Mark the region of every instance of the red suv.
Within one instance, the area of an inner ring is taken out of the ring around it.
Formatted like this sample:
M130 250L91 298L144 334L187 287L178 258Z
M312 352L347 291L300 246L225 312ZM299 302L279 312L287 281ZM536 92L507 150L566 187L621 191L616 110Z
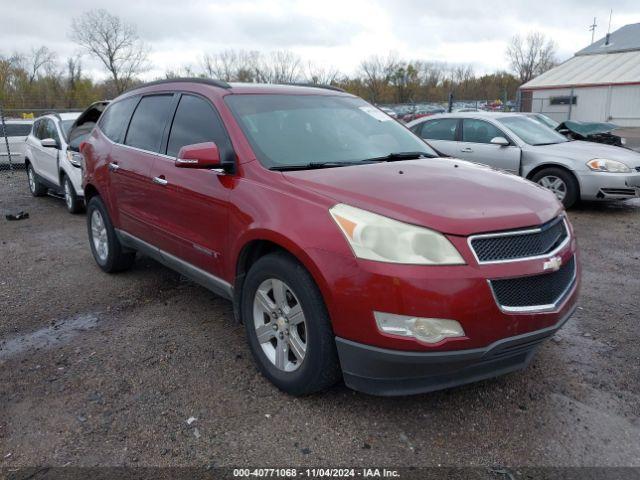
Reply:
M522 178L456 159L443 158L403 126L358 97L330 88L225 83L211 80L187 79L156 82L129 91L110 103L82 150L85 160L84 179L90 247L97 264L107 273L131 268L137 251L153 258L232 301L237 320L244 323L250 348L260 371L278 387L294 395L322 390L342 378L349 387L368 393L390 395L425 392L488 378L526 367L540 343L564 324L575 309L580 273L576 242L570 224L554 194Z

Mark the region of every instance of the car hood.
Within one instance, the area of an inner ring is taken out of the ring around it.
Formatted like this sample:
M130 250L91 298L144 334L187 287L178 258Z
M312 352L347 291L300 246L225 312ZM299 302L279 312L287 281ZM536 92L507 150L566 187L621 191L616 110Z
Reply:
M427 227L444 233L466 236L470 234L534 226L548 221L561 213L562 207L553 194L539 186L519 177L483 166L456 159L439 158L388 163L379 163L335 168L284 172L284 177L301 188L309 189L328 197L337 203L344 203L406 222Z
M530 146L524 148L538 154L543 154L567 158L579 161L583 164L592 159L597 158L602 158L620 161L632 168L640 166L640 153L625 148L603 144L576 140L572 141L549 145Z

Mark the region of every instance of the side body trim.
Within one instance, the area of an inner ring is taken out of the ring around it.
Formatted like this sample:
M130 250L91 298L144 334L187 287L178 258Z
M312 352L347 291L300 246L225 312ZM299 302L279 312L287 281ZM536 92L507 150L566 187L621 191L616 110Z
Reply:
M222 279L144 241L122 230L116 229L116 233L119 239L124 246L137 250L196 282L211 291L229 300L233 299L233 286L229 283Z

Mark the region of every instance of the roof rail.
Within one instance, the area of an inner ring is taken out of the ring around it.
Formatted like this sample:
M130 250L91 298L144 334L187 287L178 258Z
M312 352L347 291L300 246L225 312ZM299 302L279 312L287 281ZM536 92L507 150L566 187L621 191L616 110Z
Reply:
M198 83L217 87L219 88L230 89L231 85L224 81L207 78L193 77L180 77L182 78L165 79L148 82L131 88L123 92L126 93L142 88L155 85L159 85L171 83Z
M61 117L59 113L54 111L49 111L42 113L40 116L52 115L56 117L60 120L61 120Z
M281 85L297 86L304 87L319 88L323 89L336 91L345 93L345 89L331 85L325 84L321 84L307 83L303 82L301 83L282 83Z

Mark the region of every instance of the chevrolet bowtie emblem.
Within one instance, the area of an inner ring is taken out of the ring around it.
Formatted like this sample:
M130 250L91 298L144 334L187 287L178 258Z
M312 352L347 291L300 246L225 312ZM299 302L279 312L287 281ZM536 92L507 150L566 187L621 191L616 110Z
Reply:
M546 270L558 271L562 265L562 258L558 256L556 256L543 263L543 270L548 271Z

